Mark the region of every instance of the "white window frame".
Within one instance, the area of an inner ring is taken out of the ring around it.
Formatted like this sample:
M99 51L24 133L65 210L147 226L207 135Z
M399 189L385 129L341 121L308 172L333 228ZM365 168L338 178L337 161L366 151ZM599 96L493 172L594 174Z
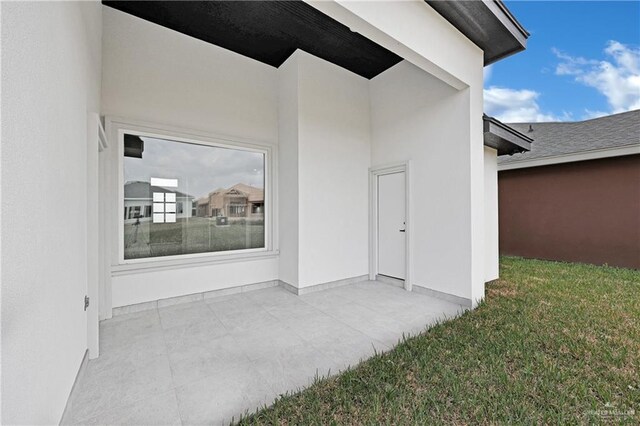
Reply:
M117 247L112 247L115 262L111 270L116 273L142 269L187 266L191 264L214 263L226 263L232 261L251 260L257 258L274 256L278 255L277 240L277 192L276 188L277 154L277 147L269 143L217 135L209 133L138 121L107 117L107 127L114 143L117 167L117 190L113 192L117 195L117 224L114 228L118 235L114 240L118 242ZM259 248L188 254L132 259L124 259L124 220L122 216L124 209L124 134L130 134L192 144L260 153L264 155L264 164L265 242L264 247Z

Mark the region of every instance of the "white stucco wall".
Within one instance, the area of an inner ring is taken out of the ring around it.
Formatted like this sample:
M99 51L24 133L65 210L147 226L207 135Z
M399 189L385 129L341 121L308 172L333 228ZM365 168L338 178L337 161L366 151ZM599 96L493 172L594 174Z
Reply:
M277 259L261 259L249 261L240 261L204 266L170 267L162 270L139 273L131 273L113 276L113 307L124 306L149 301L190 294L274 280L278 278Z
M313 6L358 32L399 55L411 63L459 91L461 96L466 96L468 108L465 116L459 115L459 125L469 132L467 136L468 149L464 157L469 171L468 180L464 187L468 191L469 207L466 211L468 217L464 222L469 224L469 273L464 281L470 283L470 297L474 306L484 297L484 174L482 122L483 101L482 84L483 52L422 0L412 0L397 2L353 1L320 1L306 0Z
M499 276L499 241L498 194L497 150L484 146L485 204L485 247L484 251L485 259L485 282L497 279Z
M370 130L368 80L298 49L279 69L281 85L280 133L281 225L281 280L300 288L364 275L368 273L368 169L370 162ZM297 206L284 206L296 199Z
M230 51L104 6L103 11L103 87L102 114L131 118L219 134L277 143L277 76L275 68Z
M67 399L87 346L87 319L82 300L87 291L87 222L88 218L87 177L87 113L98 111L100 92L100 22L101 6L97 3L25 3L2 3L2 227L0 232L4 249L2 255L2 424L56 424L60 421Z
M279 219L279 279L294 286L298 286L299 276L299 208L298 137L299 133L298 124L298 56L294 55L278 68L278 92L279 140L278 183L280 196L278 209Z
M415 158L415 191L423 191L420 200L429 197L429 205L414 204L417 219L414 224L415 283L477 301L484 294L484 162L481 127L482 95L482 52L424 4L399 5L384 16L350 5L347 14L356 21L379 25L375 31L399 38L406 47L414 43L408 31L395 31L392 25L412 11L435 24L424 37L438 39L448 53L421 52L432 56L437 69L447 71L446 83L407 61L369 81L299 50L279 70L111 9L104 8L104 44L103 113L235 136L279 143L279 211L281 255L277 258L257 261L255 270L270 271L259 278L241 271L230 284L223 265L209 266L182 271L189 279L178 284L170 278L170 271L153 272L154 282L139 274L113 276L113 307L276 278L300 287L367 274L367 232L368 166ZM421 214L435 202L438 206L427 221ZM353 206L348 215L341 211L344 205ZM411 47L415 55L421 45ZM451 207L444 215L442 205Z
M304 287L368 274L368 168L370 164L370 129L368 80L337 66L299 50L299 59L299 203L300 217L299 286Z
M144 121L247 140L278 144L278 78L276 69L254 60L107 7L103 7L103 55L102 114ZM273 258L231 263L131 274L115 274L112 281L112 302L114 307L188 294L278 279L278 258ZM111 152L112 177L117 173L117 158ZM113 247L112 263L117 263L117 247ZM112 225L117 230L117 219L121 213L116 212ZM113 198L112 204L117 206L117 199Z
M371 94L372 166L411 160L412 247L413 259L412 284L470 299L471 251L469 211L470 207L469 132L469 99L466 92L456 90L404 60L370 81Z

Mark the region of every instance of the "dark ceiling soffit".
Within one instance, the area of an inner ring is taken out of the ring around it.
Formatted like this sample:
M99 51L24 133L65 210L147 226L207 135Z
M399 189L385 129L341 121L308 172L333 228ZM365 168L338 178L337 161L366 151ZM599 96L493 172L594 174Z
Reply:
M527 136L521 133L499 121L494 118L490 117L485 114L483 118L484 145L496 149L499 156L504 155L510 155L523 152L530 151L533 140Z
M304 51L348 70L368 79L372 78L401 61L399 56L319 11L303 1L109 1L103 0L102 4L170 29L218 46L277 68L297 49Z
M525 50L529 34L508 9L501 0L448 1L444 0L423 0L475 44L484 51L484 66L489 65L515 53Z

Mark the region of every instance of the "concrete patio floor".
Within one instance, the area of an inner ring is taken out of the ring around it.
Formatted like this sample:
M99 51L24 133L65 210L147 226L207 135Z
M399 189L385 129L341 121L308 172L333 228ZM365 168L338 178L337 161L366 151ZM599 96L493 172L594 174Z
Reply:
M378 282L364 282L298 296L279 287L214 298L119 316L102 322L100 326L101 357L89 362L76 384L63 420L64 424L226 424L246 411L252 412L264 404L270 404L280 394L294 391L312 384L314 377L337 373L380 351L391 349L405 334L417 334L439 319L456 316L464 309L459 305Z

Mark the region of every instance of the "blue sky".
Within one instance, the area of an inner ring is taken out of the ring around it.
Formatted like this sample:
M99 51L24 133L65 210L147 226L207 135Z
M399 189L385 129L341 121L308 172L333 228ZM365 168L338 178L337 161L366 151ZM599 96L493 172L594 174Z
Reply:
M640 1L531 1L514 0L505 2L515 16L531 34L525 51L506 58L485 69L485 112L507 122L552 121L575 121L640 108Z

